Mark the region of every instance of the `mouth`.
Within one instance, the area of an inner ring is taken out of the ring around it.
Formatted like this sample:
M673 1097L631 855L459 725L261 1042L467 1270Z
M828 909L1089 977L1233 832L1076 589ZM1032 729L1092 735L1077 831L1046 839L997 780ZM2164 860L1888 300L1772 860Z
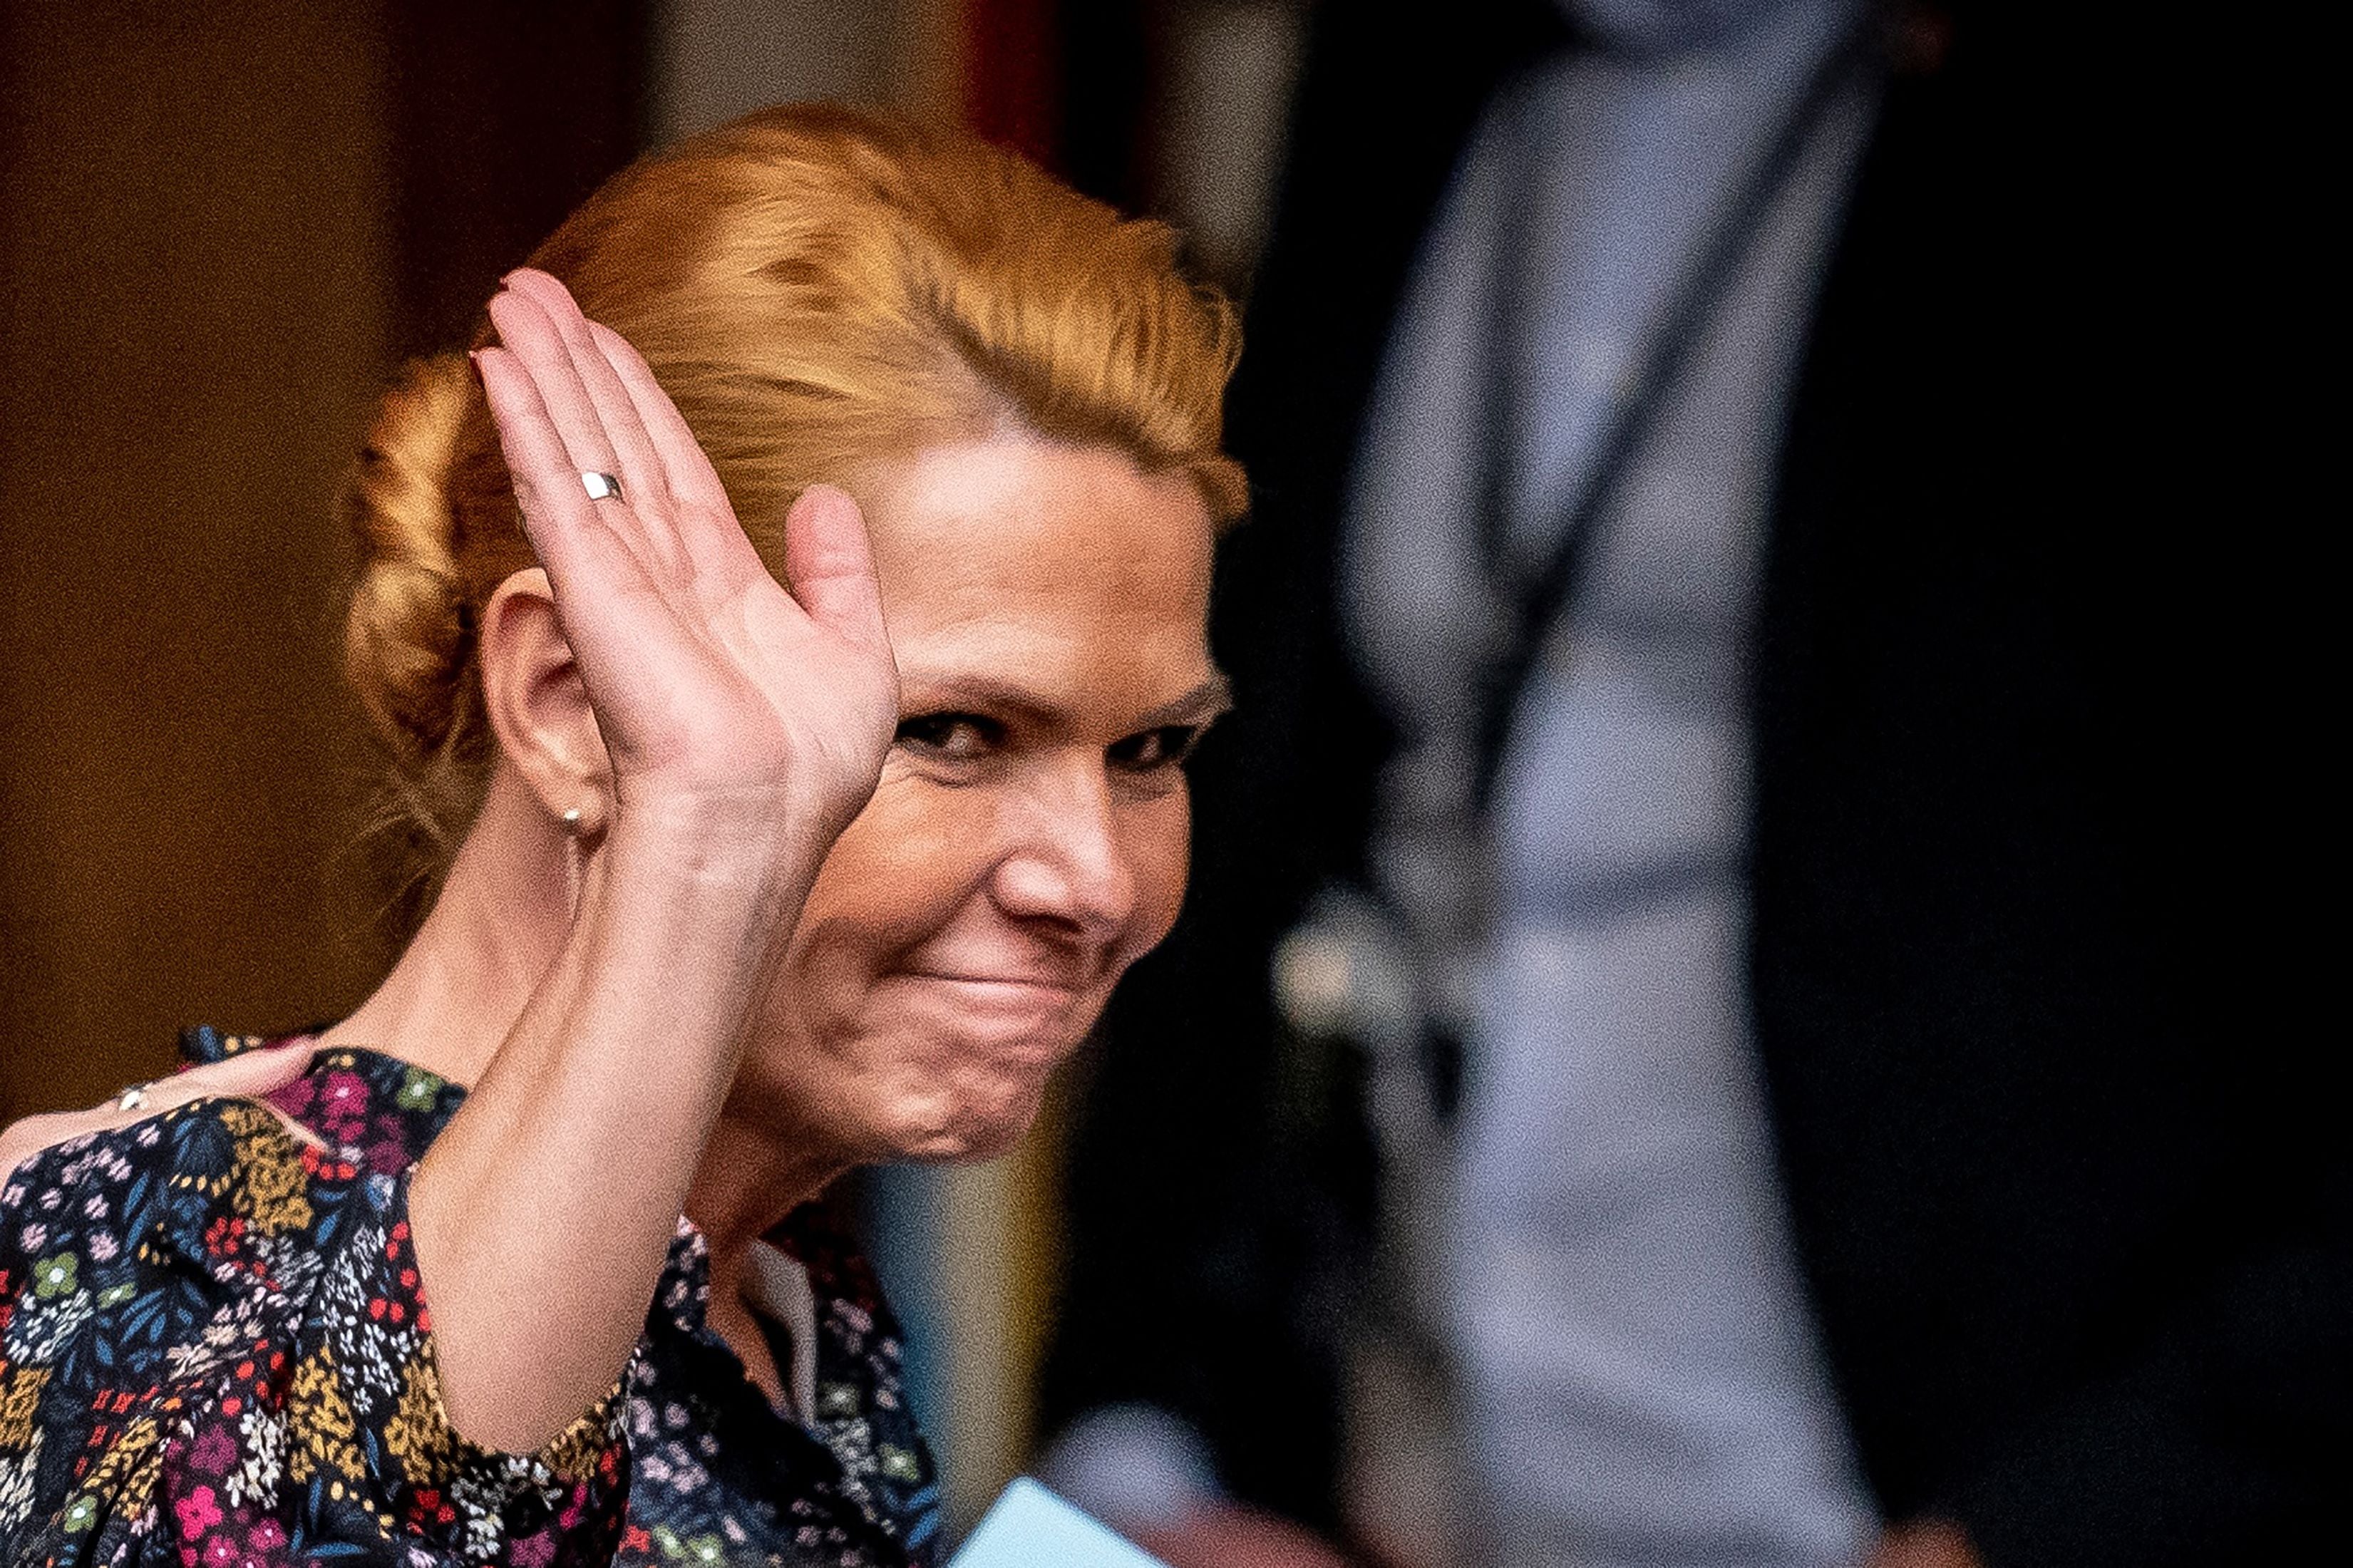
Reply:
M1050 1070L1080 1046L1093 1022L1101 1001L1093 989L1076 986L1066 973L1050 977L1032 969L1005 970L939 968L900 969L884 980L875 994L894 1030L904 1028L909 1047L937 1053L929 1059L960 1083L982 1073L1001 1087L1012 1082L1028 1083Z
M1061 980L1037 976L955 973L936 971L909 971L906 977L929 984L952 987L974 1000L1029 1007L1060 1007L1079 999L1081 988Z

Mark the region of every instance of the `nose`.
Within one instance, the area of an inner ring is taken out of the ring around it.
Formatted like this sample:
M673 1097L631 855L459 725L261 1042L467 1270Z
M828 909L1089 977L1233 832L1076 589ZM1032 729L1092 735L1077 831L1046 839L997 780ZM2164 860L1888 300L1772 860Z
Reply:
M1058 923L1088 942L1109 943L1132 923L1138 900L1136 872L1120 832L1116 800L1101 755L1082 753L1060 758L1051 768L1041 767L1010 806L1011 848L998 863L993 887L998 904L1012 917Z

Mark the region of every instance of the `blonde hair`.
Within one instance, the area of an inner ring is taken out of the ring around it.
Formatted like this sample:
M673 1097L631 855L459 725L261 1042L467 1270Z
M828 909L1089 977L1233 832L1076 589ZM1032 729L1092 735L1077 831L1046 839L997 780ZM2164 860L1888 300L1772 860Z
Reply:
M1240 514L1247 498L1241 469L1220 451L1222 399L1240 344L1227 300L1180 272L1173 232L1078 195L1018 157L976 141L839 107L794 105L761 111L638 162L601 187L530 259L565 282L586 310L635 343L705 447L754 546L781 572L783 517L809 483L844 480L864 464L1017 424L1047 437L1119 449L1149 472L1186 474L1220 525ZM464 354L417 361L384 399L349 487L346 510L361 554L346 632L346 672L394 763L387 858L405 880L401 919L420 913L479 805L494 750L480 707L474 618L501 582L533 563L485 403Z

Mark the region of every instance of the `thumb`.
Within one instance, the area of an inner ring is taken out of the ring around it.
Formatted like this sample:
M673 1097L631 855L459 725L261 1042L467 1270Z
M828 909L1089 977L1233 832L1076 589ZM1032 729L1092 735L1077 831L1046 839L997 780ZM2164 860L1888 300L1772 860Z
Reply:
M888 644L870 541L858 503L843 490L829 485L811 485L796 501L786 521L786 574L793 596L814 620L857 647L887 653Z

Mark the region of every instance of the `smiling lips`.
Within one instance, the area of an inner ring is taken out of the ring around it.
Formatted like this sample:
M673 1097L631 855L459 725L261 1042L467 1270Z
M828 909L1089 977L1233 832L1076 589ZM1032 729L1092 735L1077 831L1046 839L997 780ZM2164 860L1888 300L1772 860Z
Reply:
M967 1047L1025 1067L1050 1067L1074 1047L1092 1016L1083 991L1062 981L1019 976L961 974L933 971L906 971L898 977L915 985L918 1009Z
M1059 1007L1078 997L1080 987L1062 979L1039 976L957 973L934 971L909 971L909 978L968 989L981 996L994 996L1008 1002L1035 1005L1047 1003Z

